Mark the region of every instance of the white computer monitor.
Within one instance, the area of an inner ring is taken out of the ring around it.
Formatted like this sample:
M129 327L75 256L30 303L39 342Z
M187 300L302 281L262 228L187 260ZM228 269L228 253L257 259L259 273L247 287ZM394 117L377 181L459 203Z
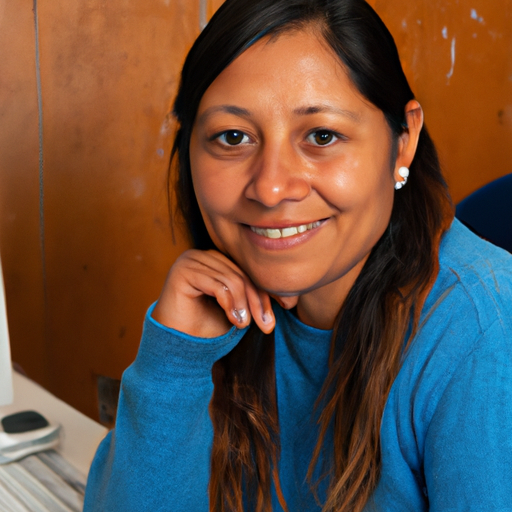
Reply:
M1 261L0 258L0 406L11 404L13 400L12 369L7 317L5 293Z

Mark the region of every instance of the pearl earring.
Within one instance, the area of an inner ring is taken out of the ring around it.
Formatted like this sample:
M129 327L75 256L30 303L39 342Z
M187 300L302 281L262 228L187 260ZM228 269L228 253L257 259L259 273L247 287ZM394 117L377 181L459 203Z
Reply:
M409 169L406 167L402 167L398 170L398 174L403 178L403 181L397 181L395 185L395 189L398 190L402 188L407 182L407 181L409 174Z

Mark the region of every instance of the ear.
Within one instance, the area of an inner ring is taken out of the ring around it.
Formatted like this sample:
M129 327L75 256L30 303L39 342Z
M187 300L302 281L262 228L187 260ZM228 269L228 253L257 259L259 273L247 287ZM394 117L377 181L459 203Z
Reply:
M415 155L420 133L423 126L423 112L420 104L415 100L411 100L406 104L405 111L405 119L408 126L399 137L397 157L394 170L394 177L395 181L399 182L403 180L398 171L402 167L410 168Z

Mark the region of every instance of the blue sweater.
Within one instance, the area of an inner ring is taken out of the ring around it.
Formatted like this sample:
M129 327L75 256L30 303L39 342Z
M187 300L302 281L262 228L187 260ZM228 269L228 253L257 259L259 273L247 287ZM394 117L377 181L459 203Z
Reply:
M440 254L440 272L423 308L419 331L412 342L388 398L381 425L382 469L380 482L365 510L369 511L512 511L512 256L473 236L456 220L443 239ZM234 328L222 337L211 339L195 338L162 326L152 319L149 309L137 359L124 373L116 426L100 445L89 475L84 511L133 512L149 511L206 512L212 430L207 408L212 394L211 366L236 345L245 332ZM317 433L311 410L326 377L330 332L307 327L289 312L276 308L276 371L281 438L280 478L290 512L316 512L321 510L304 481ZM282 510L274 496L274 511Z

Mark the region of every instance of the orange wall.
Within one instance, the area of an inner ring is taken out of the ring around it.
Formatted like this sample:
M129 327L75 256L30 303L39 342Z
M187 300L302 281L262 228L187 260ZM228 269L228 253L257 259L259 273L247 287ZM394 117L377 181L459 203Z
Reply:
M2 3L0 39L1 71L0 76L1 123L0 128L0 238L5 276L13 358L32 377L87 414L96 416L96 375L118 377L135 356L145 309L157 298L166 270L185 246L183 239L173 244L166 207L166 173L174 124L168 115L184 53L199 32L200 1L170 0L157 3L53 0L38 3L39 42L42 112L42 143L40 147L36 62L36 42L31 0ZM39 161L40 149L43 155L42 167Z
M136 354L145 309L157 298L167 270L186 244L181 236L173 246L166 209L165 177L174 123L167 115L177 86L177 75L185 53L199 31L200 24L220 5L221 0L169 0L142 2L55 0L37 3L38 35L36 46L33 0L20 0L0 4L0 244L5 275L13 357L30 376L85 413L97 418L96 375L118 378ZM371 0L397 40L408 77L426 113L426 122L439 148L445 171L456 201L487 182L512 170L512 0L461 0L452 3L445 0ZM40 93L38 98L36 47L39 51Z
M424 108L427 125L439 150L445 174L456 202L489 181L512 172L512 0L460 0L456 2L443 0L370 0L395 37L407 75L418 99Z

